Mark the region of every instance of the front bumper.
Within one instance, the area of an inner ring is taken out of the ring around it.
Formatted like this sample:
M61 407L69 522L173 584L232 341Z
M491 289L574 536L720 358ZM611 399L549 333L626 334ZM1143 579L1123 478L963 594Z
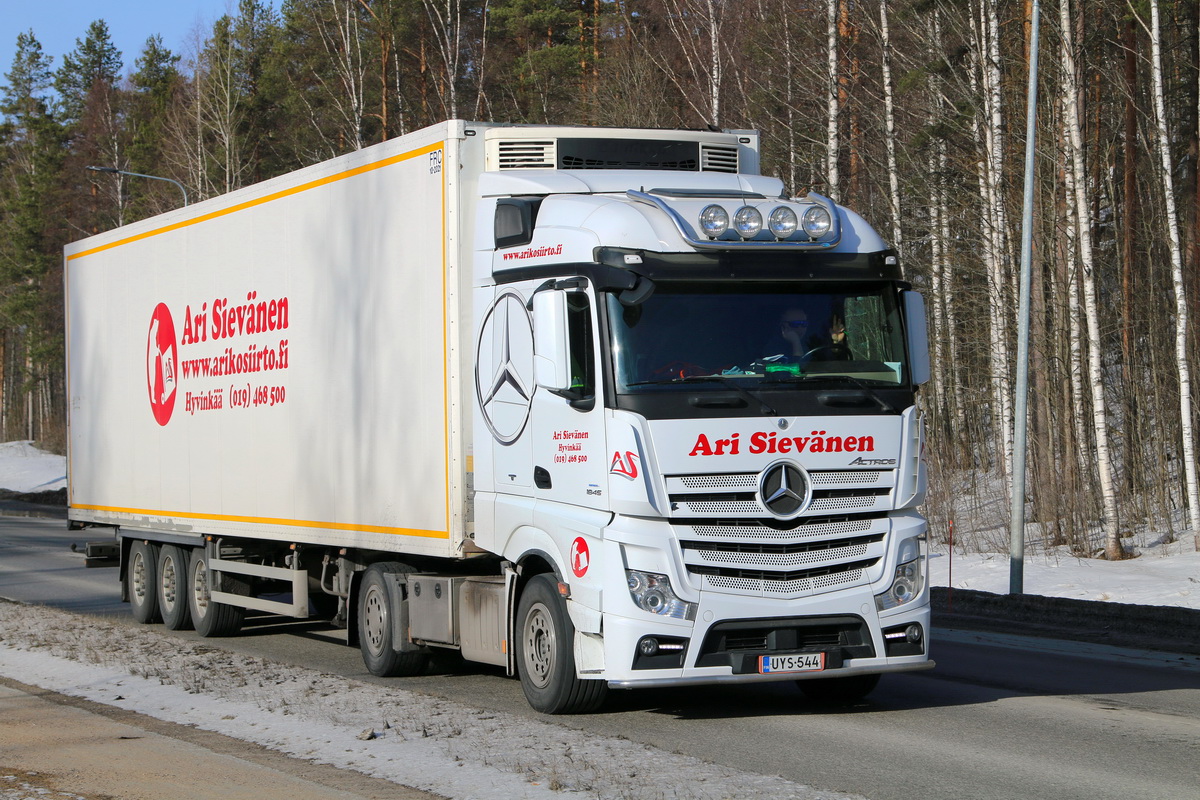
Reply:
M792 601L779 601L706 594L702 597L695 623L604 615L604 673L610 686L621 688L655 687L723 683L749 683L921 670L934 666L928 655L929 605L915 603L882 616L875 611L873 597L867 590ZM758 674L758 656L824 652L826 669L816 672ZM639 645L648 637L685 644L676 668L654 668L653 662L639 655ZM917 624L922 632L920 653L911 655L889 655L884 632L904 629Z

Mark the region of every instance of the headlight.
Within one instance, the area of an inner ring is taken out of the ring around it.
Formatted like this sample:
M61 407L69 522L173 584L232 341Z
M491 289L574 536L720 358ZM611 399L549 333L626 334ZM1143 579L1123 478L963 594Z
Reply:
M718 238L728 230L729 224L729 214L721 205L712 204L705 207L701 212L699 218L699 225L704 234L710 238Z
M632 570L627 570L628 585L632 601L642 610L656 615L689 620L694 619L696 606L677 597L673 591L668 576Z
M832 218L828 210L821 206L813 205L803 213L802 222L804 231L813 239L819 238L828 233L832 226Z
M768 228L773 235L780 239L785 239L794 234L799 224L797 216L791 208L785 206L781 206L774 209L770 214L768 220Z
M755 208L748 206L743 206L734 214L734 228L742 238L753 238L763 229L763 219L761 213Z
M899 550L899 558L903 561L896 568L891 586L883 593L875 596L877 610L882 611L898 607L913 601L920 595L923 589L923 569L924 559L921 555L918 541L915 537L902 541Z

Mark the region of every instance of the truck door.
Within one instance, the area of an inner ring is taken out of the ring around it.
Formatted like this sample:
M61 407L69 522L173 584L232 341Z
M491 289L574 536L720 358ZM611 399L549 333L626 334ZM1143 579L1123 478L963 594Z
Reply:
M551 303L560 321L554 325L566 341L544 345L551 338L545 330L539 331L538 348L557 351L551 357L559 361L559 377L546 385L541 377L533 400L531 419L535 495L538 499L602 509L607 507L607 466L603 405L601 391L598 329L595 298L587 287L548 290L555 295ZM535 312L535 325L546 325L547 321Z

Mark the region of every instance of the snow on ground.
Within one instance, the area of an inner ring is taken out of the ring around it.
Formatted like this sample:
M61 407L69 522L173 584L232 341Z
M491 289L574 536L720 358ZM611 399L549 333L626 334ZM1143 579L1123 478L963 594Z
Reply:
M301 758L359 772L458 799L561 798L565 796L620 800L722 800L726 798L773 800L849 800L847 795L820 791L779 778L722 767L621 739L592 735L545 721L480 709L395 688L357 682L334 675L227 652L206 643L178 640L153 627L138 627L52 609L0 602L0 674L26 683L256 743Z
M1026 594L1143 605L1174 606L1200 609L1200 552L1196 552L1190 535L1175 543L1133 548L1138 557L1120 561L1077 558L1062 548L1044 552L1025 552L1023 568L1023 589ZM930 558L931 585L1004 594L1009 592L1010 562L1009 553L964 553L956 548L952 553L945 545L935 549Z
M27 493L57 490L66 486L66 469L65 458L38 450L30 441L0 443L0 489L7 489L14 492Z

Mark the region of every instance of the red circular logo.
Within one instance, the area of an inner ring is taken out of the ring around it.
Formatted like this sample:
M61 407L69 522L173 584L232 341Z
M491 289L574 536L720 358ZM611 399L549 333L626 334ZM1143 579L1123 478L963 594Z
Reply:
M587 572L590 565L590 557L588 545L582 537L577 537L572 544L570 556L571 566L574 576L582 578Z
M177 378L177 347L173 319L167 306L160 302L153 312L149 328L146 360L148 389L151 408L156 422L164 427L171 418L176 398Z

